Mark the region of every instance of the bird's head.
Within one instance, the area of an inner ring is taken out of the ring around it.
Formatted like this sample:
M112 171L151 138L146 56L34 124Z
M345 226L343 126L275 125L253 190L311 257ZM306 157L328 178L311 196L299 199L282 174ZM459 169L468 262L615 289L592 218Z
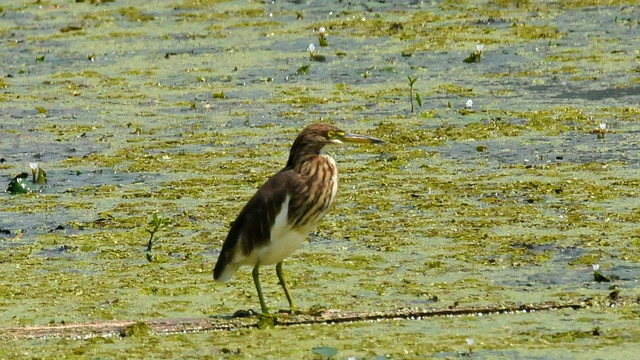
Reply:
M352 133L348 133L332 125L326 124L313 124L306 127L299 135L295 142L298 143L320 146L320 148L325 145L332 144L355 143L383 143L384 141L376 138Z
M289 165L293 165L293 163L304 158L309 155L318 155L325 145L349 143L384 143L384 141L376 138L352 133L348 133L332 125L326 124L312 124L303 129L294 142L290 152Z

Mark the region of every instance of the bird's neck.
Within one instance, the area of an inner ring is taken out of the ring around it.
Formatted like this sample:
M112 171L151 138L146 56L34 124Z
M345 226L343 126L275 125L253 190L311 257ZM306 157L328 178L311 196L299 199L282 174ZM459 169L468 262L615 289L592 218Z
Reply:
M301 144L296 142L292 147L290 151L290 155L287 164L287 168L297 169L301 169L304 163L311 161L315 158L319 156L321 152L321 148Z
M308 173L313 170L319 162L323 156L319 154L308 154L297 158L296 161L288 163L286 167L293 169L301 175L312 175Z

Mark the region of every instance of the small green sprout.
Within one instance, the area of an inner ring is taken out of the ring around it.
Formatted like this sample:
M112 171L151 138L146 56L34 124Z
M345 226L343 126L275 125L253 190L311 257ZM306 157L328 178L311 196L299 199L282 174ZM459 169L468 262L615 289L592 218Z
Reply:
M160 217L155 213L154 213L150 222L148 223L153 227L150 229L146 229L146 230L150 235L150 236L147 247L147 251L151 251L153 242L154 236L159 230L162 227L166 225L167 221L168 220Z
M409 82L410 92L410 98L411 110L412 114L415 111L413 99L414 99L414 83L419 79L417 78L412 78L411 76L407 76ZM420 108L422 105L422 101L420 95L417 93L415 93L415 98L418 105Z

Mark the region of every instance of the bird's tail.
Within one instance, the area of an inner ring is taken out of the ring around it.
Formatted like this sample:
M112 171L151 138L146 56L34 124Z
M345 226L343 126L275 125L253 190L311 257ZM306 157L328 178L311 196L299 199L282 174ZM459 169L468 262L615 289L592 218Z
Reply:
M218 282L228 282L233 276L239 267L238 263L229 263L227 257L227 253L222 252L219 257L214 269L213 274L214 280Z

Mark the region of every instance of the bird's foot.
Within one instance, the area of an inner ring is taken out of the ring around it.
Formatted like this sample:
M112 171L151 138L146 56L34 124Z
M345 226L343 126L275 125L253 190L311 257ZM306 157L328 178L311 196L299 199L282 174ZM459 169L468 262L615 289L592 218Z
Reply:
M277 323L277 315L275 314L261 313L259 314L258 315L258 322L257 327L260 329L264 329L270 327L274 327Z

